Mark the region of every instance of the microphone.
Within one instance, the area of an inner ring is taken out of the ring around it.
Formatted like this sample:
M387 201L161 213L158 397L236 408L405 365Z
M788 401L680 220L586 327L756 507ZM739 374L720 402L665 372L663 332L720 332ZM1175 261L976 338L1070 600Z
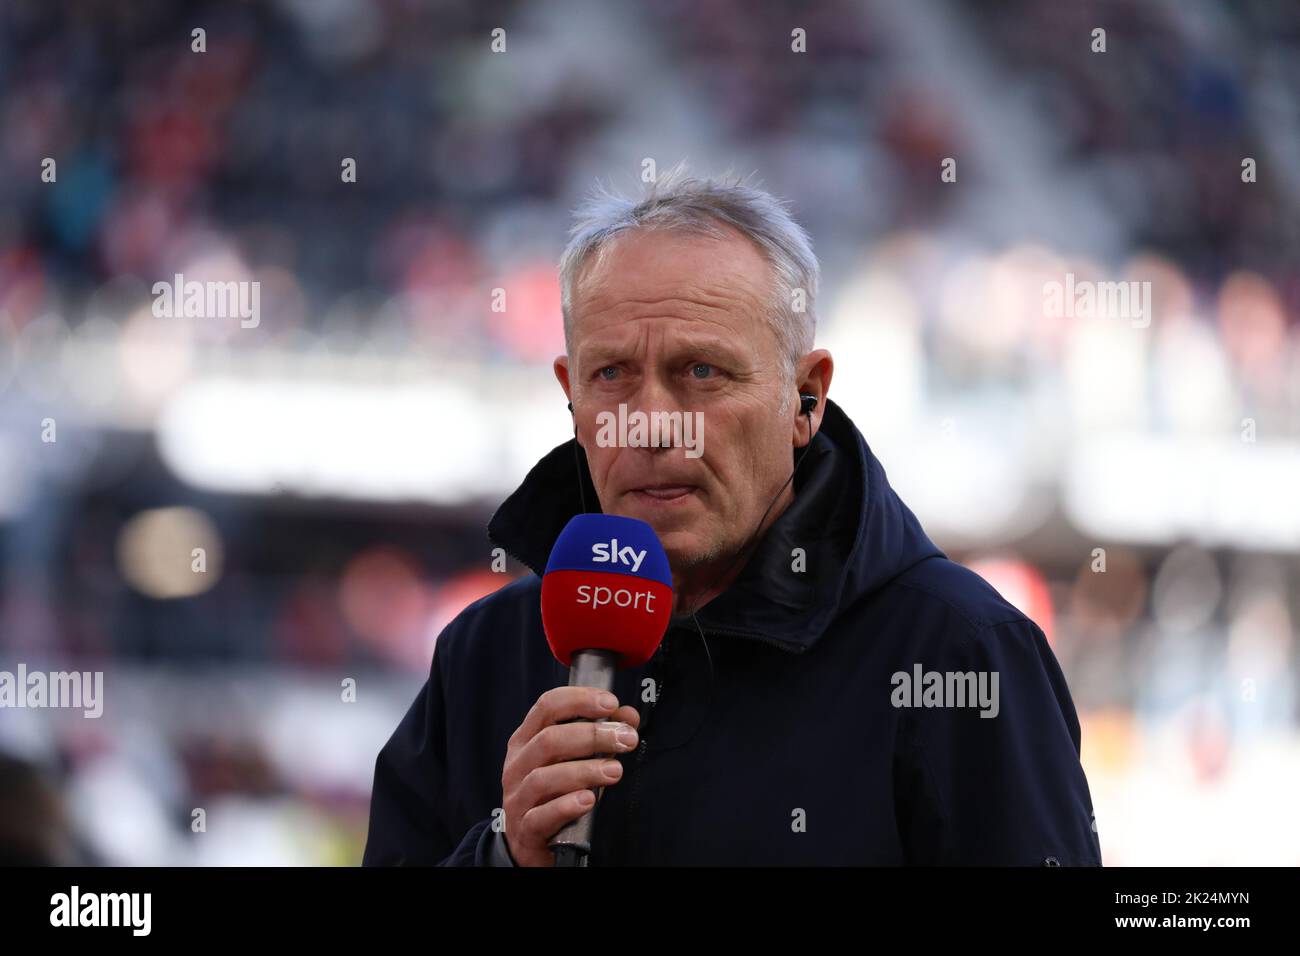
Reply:
M541 593L541 612L545 634L554 656L570 669L569 686L588 686L612 690L615 669L642 666L653 656L667 630L672 608L672 577L666 552L650 524L636 519L607 514L582 514L572 517L557 539L544 572ZM604 788L595 788L597 804L550 839L557 866L587 866L594 815Z

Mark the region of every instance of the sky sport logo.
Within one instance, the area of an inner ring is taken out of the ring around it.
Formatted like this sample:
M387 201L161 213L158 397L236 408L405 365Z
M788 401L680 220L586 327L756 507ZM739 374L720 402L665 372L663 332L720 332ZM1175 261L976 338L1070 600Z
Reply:
M704 452L703 412L645 412L637 409L629 414L626 403L619 403L617 414L607 410L599 413L596 418L598 429L596 440L598 447L684 447L686 458L700 458Z
M554 544L542 578L541 611L543 628L553 653L564 666L572 666L574 654L597 649L617 650L625 667L644 665L657 650L672 611L672 576L667 555L653 528L645 522L624 516L586 513L572 516Z
M896 708L952 708L979 707L981 718L995 718L1000 711L999 694L999 674L995 671L942 672L924 671L921 664L916 663L911 674L905 671L895 672L890 679L894 689L891 695L891 704Z
M633 573L639 571L641 564L647 553L645 549L638 551L627 545L620 549L617 538L613 538L608 545L602 542L592 545L592 562L598 564L602 563L627 564Z
M653 603L655 596L654 591L648 587L643 589L615 588L604 585L593 585L583 584L576 588L576 604L581 605L589 605L594 609L611 605L618 608L628 608L650 614L654 613Z
M655 595L652 589L636 590L624 587L618 588L602 585L582 584L576 590L578 605L590 604L593 609L608 605L641 611L641 601L645 602L644 610L648 613L654 613L653 602ZM612 538L609 543L599 542L592 545L592 564L610 563L617 565L627 564L633 576L638 572L647 553L645 549L639 551L629 546L620 547L617 538Z

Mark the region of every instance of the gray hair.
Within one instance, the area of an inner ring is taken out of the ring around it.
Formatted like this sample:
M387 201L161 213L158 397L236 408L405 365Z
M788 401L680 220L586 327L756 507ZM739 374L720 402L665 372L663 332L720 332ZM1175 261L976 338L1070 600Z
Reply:
M700 179L689 175L684 160L657 178L638 200L620 196L599 185L575 211L570 237L559 264L566 349L570 348L574 292L585 265L594 254L598 262L611 238L627 230L645 228L664 228L723 239L728 236L719 223L735 228L754 243L772 267L771 306L766 316L778 340L787 377L793 375L796 362L812 348L816 323L815 304L821 271L807 232L791 217L785 201L730 175ZM803 302L795 303L796 290L803 291Z

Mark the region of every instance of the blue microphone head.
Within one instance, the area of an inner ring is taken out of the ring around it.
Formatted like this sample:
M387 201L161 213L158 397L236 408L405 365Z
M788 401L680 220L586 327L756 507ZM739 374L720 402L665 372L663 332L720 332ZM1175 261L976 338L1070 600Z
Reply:
M573 517L558 536L545 569L546 574L562 570L619 573L653 580L672 588L672 577L666 553L652 526L638 519L608 514L580 514Z

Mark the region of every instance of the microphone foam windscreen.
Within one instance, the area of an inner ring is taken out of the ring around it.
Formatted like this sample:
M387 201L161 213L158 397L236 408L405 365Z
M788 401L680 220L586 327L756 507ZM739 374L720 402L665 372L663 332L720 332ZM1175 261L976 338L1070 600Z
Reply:
M667 556L651 525L639 520L615 515L581 514L571 519L556 540L543 577L541 607L545 633L554 655L568 667L575 650L604 649L620 653L620 667L634 667L645 663L653 655L667 629L672 607L672 579Z

